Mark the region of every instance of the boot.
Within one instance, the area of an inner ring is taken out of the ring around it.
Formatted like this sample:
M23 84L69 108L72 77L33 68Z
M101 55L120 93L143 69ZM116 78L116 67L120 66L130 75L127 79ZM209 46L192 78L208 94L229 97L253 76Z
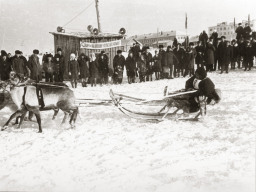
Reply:
M77 88L77 82L75 82L75 88Z
M74 88L74 83L72 81L71 84L72 88Z

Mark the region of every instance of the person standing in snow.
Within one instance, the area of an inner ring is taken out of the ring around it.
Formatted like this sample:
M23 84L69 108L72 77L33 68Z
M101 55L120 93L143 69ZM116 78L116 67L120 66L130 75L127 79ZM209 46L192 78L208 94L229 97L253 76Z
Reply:
M96 57L94 53L91 53L89 57L89 69L90 79L91 87L95 86L96 88L97 81L98 75L99 77L98 67L98 63Z
M87 84L89 76L89 58L83 53L79 56L78 60L80 71L80 75L82 83L82 87L87 87Z
M53 71L54 73L53 68L54 68L53 57L51 54L47 54L46 56L45 54L45 59L43 65L43 69L45 73L45 81L48 82L53 82Z
M61 48L57 48L57 52L54 57L54 62L55 66L54 73L54 81L57 82L63 82L64 78L65 64L64 57L62 53L62 49Z
M100 55L98 57L98 65L100 81L101 85L104 84L108 84L108 77L109 69L108 65L109 63L109 59L105 52L106 51L101 51Z
M122 51L120 50L118 50L116 55L113 60L113 65L114 71L113 80L114 84L121 84L123 79L123 72L125 64L125 58L122 54Z
M35 81L38 82L41 80L42 80L41 73L41 66L39 60L38 53L39 55L39 50L33 50L33 54L29 57L28 63L29 69L30 67L31 74L30 78Z
M70 57L70 61L68 63L68 71L70 76L71 74L71 82L72 88L77 88L77 81L80 74L80 71L79 64L76 59L76 55L73 53L71 53Z
M130 52L127 58L126 57L125 65L127 73L128 81L129 84L134 83L135 83L136 67L136 61L133 55L133 52Z

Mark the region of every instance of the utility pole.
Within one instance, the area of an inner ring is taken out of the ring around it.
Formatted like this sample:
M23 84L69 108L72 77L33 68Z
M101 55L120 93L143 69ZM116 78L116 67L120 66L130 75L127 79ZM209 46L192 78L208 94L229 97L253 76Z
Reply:
M97 17L98 28L99 34L101 31L101 26L100 21L99 8L98 9L99 0L95 0L96 11Z

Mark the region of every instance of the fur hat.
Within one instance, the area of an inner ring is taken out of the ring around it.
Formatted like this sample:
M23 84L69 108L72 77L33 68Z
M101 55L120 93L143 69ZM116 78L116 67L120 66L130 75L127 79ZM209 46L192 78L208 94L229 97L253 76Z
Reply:
M101 54L104 54L105 52L106 51L101 51Z
M164 46L163 45L159 45L159 48L164 48Z
M15 54L20 54L20 52L21 51L17 50L16 49Z
M46 54L45 56L46 58L51 57L53 57L53 55L51 54Z
M190 41L189 46L194 46L194 44L195 43L191 42Z
M122 53L122 50L118 50L117 53L118 54Z
M57 52L62 51L62 49L61 48L57 48Z
M221 39L226 39L226 37L225 36L221 36Z
M39 50L35 49L34 51L33 49L33 54L39 54Z
M5 50L1 50L1 55L7 55L7 52Z
M203 68L205 67L199 67L195 72L195 74L198 74L200 80L202 80L207 77L207 73L205 69Z

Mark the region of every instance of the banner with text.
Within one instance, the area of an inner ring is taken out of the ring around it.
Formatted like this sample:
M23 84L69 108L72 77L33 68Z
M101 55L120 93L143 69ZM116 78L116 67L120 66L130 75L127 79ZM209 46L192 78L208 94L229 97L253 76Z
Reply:
M80 42L80 48L91 49L105 49L115 47L121 46L121 40L111 41L109 42L95 43L86 42L82 40Z

